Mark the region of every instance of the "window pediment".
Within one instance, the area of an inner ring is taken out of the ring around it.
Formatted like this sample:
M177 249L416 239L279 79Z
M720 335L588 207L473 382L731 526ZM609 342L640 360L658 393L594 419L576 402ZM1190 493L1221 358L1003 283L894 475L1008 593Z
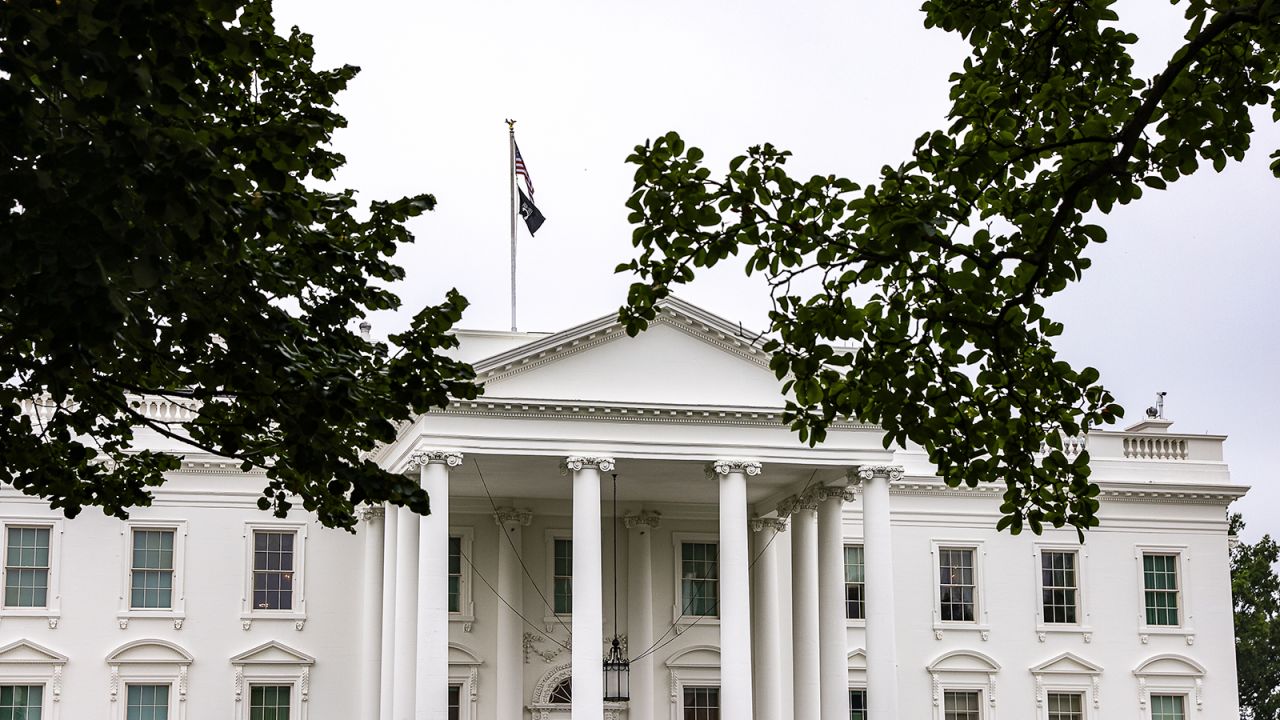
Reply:
M121 646L107 656L107 663L112 665L131 664L171 664L190 665L193 661L192 655L174 643L159 639L144 639L127 643Z
M0 664L25 664L63 665L69 660L66 656L39 645L26 640L19 640L0 647Z
M991 673L998 672L1000 668L999 664L991 658L981 653L965 650L958 650L943 654L928 665L928 669L931 673L952 672Z
M673 654L665 663L668 668L711 668L720 669L720 653L718 648L708 645L700 645L687 648Z
M1033 674L1062 674L1085 675L1094 675L1102 673L1102 668L1069 652L1065 652L1030 669Z
M1139 665L1133 672L1138 676L1144 676L1203 677L1206 671L1204 667L1189 658L1174 654L1164 654L1151 657Z
M314 665L316 659L276 641L270 641L231 658L232 665L268 664Z

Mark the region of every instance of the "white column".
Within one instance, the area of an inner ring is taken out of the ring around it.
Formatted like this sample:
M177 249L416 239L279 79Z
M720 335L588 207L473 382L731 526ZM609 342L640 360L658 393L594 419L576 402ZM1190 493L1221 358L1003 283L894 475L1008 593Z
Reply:
M627 630L629 655L633 657L649 648L653 641L653 612L652 531L660 525L660 513L644 511L624 518L624 524L629 529L628 548L628 609ZM653 654L630 663L630 686L631 698L627 717L647 720L654 717L655 685Z
M571 456L563 464L565 471L572 471L573 502L572 623L571 666L573 692L571 713L574 720L603 720L603 648L604 634L602 580L601 490L600 473L612 471L614 464L612 458Z
M382 607L383 539L382 528L383 507L379 506L363 506L359 511L362 522L358 532L363 536L363 561L362 565L363 597L360 628L361 640L361 674L359 715L374 718L380 716L381 679L382 656L381 652L382 630Z
M418 588L419 525L418 516L407 508L399 507L394 510L397 515L396 554L396 599L393 617L393 630L397 636L393 649L393 720L414 720L417 667L416 633L418 614Z
M818 493L821 498L817 512L820 682L820 716L822 720L839 720L848 718L848 649L844 597L843 532L842 513L844 503L852 500L852 492L843 486L818 488Z
M719 477L719 604L721 675L720 696L722 717L750 719L753 714L750 587L749 574L750 559L747 516L746 477L760 473L760 463L738 460L716 460L709 468L709 473Z
M864 575L866 591L866 619L868 695L868 712L871 717L897 717L899 704L897 681L896 629L889 484L903 476L903 467L894 465L863 465L856 470L856 478L862 482L864 547Z
M755 716L757 720L782 720L782 704L780 621L778 597L779 586L777 552L774 540L778 533L786 530L786 520L778 518L756 518L752 520L754 565L752 607L755 616L752 631L755 644L753 649L755 697Z
M819 704L819 670L817 574L817 534L816 501L810 492L801 498L792 498L779 507L779 513L784 515L784 509L791 511L792 541L792 581L793 703L795 720L812 720L820 717Z
M419 574L418 578L419 596L414 626L397 628L402 637L416 637L416 720L448 720L448 645L449 633L448 610L449 468L461 465L462 453L446 451L426 451L421 454L422 486L427 491L431 506L431 513L420 518Z
M384 521L383 536L384 542L382 588L380 692L380 702L379 715L380 720L394 720L394 678L395 656L394 651L396 635L394 622L397 602L398 513L396 506L386 506L384 510Z
M497 720L523 720L523 625L518 613L500 601L497 608L496 671ZM515 608L522 608L523 578L518 553L522 551L522 528L530 524L533 515L530 511L507 507L498 509L494 516L498 529L498 567L497 594Z

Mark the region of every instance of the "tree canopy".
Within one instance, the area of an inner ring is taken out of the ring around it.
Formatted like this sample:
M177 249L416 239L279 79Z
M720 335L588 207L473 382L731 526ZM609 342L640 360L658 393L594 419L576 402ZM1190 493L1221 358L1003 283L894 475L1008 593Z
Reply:
M790 154L769 144L756 145L715 173L703 163L704 153L672 132L637 147L628 161L636 166L634 190L628 201L637 256L617 269L638 275L619 314L633 335L655 318L656 303L697 273L743 252L748 273L764 273L773 297L765 349L774 352L772 366L789 395L787 418L803 440L820 443L833 420L848 417L883 426L885 446L919 443L949 485L1006 484L999 527L1011 530L1097 526L1098 488L1090 479L1088 451L1069 459L1061 440L1113 422L1124 414L1093 368L1077 369L1057 356L1052 343L1064 328L1045 313L1044 301L1083 277L1088 246L1108 240L1102 215L1209 165L1219 171L1248 151L1254 127L1251 109L1268 106L1280 118L1280 3L1264 0L1175 0L1187 18L1184 42L1153 78L1136 77L1130 49L1137 40L1114 10L1115 0L929 0L922 5L926 27L962 35L971 52L951 78L949 126L920 135L909 158L887 162L874 182L864 184L833 174L794 179L785 168Z
M413 480L381 471L365 454L394 438L397 424L453 398L475 398L472 368L441 353L457 343L448 332L468 303L455 292L415 314L408 330L391 338L397 349L364 339L352 326L368 312L398 307L399 299L384 286L405 276L391 258L399 244L413 241L403 223L435 206L432 195L420 195L358 208L353 192L318 190L345 161L327 145L333 132L346 124L333 105L358 68L315 69L311 38L298 30L277 34L267 1L13 0L0 13L0 389L0 482L43 498L72 517L87 505L124 518L129 507L150 503L150 491L179 463L175 455L132 448L136 428L146 428L267 473L261 507L283 514L296 499L328 526L353 526L353 503L390 501L426 513L429 499ZM196 412L188 421L157 419L139 411L137 397L161 396L185 403ZM23 401L44 406L40 413L20 412Z
M1280 578L1275 570L1280 564L1280 547L1269 535L1254 544L1236 543L1231 552L1232 588L1234 607L1236 658L1242 717L1248 720L1280 720L1280 657L1276 654L1280 645ZM1229 518L1231 534L1238 537L1246 525L1241 515L1234 513Z

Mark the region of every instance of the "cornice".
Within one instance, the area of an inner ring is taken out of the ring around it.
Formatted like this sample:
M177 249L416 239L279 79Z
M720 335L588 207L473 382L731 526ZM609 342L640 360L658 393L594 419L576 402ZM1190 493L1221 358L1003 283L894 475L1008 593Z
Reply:
M431 415L594 421L639 422L678 424L789 427L783 420L783 409L746 406L642 405L595 401L504 398L482 398L476 400L452 401L447 408L431 410ZM854 422L834 422L830 428L841 430L879 430L876 426Z
M1100 498L1121 501L1180 504L1226 504L1246 494L1247 488L1238 486L1164 483L1160 484L1100 482ZM1001 496L1006 490L1005 486L997 483L984 483L972 488L965 486L951 488L939 479L912 478L893 482L890 486L890 494L897 496L953 496L960 494L979 496Z

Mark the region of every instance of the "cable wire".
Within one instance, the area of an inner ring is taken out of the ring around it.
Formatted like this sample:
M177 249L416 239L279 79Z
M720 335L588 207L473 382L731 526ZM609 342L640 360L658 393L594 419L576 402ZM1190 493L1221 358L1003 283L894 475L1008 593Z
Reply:
M466 561L475 575L480 579L482 583L492 591L495 597L507 607L517 614L523 622L536 630L542 630L539 626L528 619L518 610L499 594L492 584L489 583L479 571L477 567L470 557L460 552L460 556ZM549 637L545 632L540 632L539 636L557 645L567 651L571 651L569 646L557 640L553 637Z

